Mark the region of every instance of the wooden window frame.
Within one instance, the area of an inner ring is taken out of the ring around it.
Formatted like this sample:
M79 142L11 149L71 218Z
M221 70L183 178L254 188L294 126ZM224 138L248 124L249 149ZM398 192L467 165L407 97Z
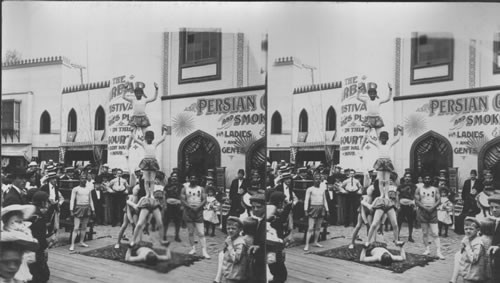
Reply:
M500 56L500 33L496 33L494 37L493 46L493 74L500 74L499 58Z
M449 41L450 47L450 51L449 58L445 59L441 59L433 61L421 62L417 62L418 49L418 41L421 35L429 35L431 38L434 33L412 33L411 46L411 63L410 67L411 71L410 85L411 85L440 82L449 81L453 80L454 66L454 39L451 34L444 36L445 32L442 39ZM445 76L434 77L419 79L414 78L415 74L415 70L427 68L432 67L438 67L440 66L448 66L448 74Z
M184 29L179 32L179 54L178 58L179 63L178 74L178 83L182 84L200 82L206 81L221 80L221 68L222 46L222 36L221 31L217 30L197 31ZM205 33L215 33L216 37L216 41L218 45L217 56L213 58L201 59L194 62L186 62L185 54L187 49L186 42L188 33ZM214 75L199 77L182 79L182 69L187 68L207 65L216 64L216 74Z
M2 117L2 124L1 129L2 135L6 141L6 136L10 136L12 141L14 141L14 136L17 137L17 141L20 142L20 121L21 113L20 115L21 107L21 100L8 99L6 100L2 100L2 108L7 104L12 104L12 122L7 125L5 119L7 117ZM2 110L2 116L6 113Z

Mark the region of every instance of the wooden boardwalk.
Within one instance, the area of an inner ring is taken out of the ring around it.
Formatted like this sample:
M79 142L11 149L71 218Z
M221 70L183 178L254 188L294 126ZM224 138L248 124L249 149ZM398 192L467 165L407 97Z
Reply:
M462 236L456 235L450 230L450 237L442 239L443 253L446 258L445 260L437 260L424 267L414 267L401 274L379 268L344 260L326 257L304 252L303 244L286 250L286 264L288 271L288 282L310 282L319 283L323 282L354 283L394 283L398 282L413 283L418 283L449 282L453 268L453 257L458 249ZM328 235L327 240L322 242L323 248L319 248L311 246L309 252L316 252L338 247L349 244L351 239L352 227L346 228L339 226L332 226L328 228L330 234ZM420 254L424 251L420 229L416 229L414 232L415 243L406 243L405 247L407 252ZM392 239L392 232L385 232L384 239L387 243L391 243ZM402 240L406 240L407 230L405 226L401 234ZM296 233L294 238L297 240L302 239L303 233ZM435 245L431 245L431 252L435 255ZM362 239L366 239L365 235L363 231L360 235ZM393 248L393 243L388 245ZM382 241L379 235L378 241Z
M86 256L69 251L67 245L49 250L49 265L51 272L50 282L54 283L65 282L83 283L88 282L124 283L129 282L213 282L217 265L216 256L223 242L224 236L220 231L216 231L216 237L207 237L209 253L213 259L199 261L190 266L181 266L165 274L119 262ZM286 250L286 264L289 276L287 282L308 282L319 283L323 282L356 283L391 283L395 282L418 283L449 282L452 270L452 257L457 250L462 236L456 235L450 231L450 237L443 239L443 250L446 260L437 260L424 267L415 267L400 274L378 268L346 261L303 252L303 244ZM349 244L352 227L330 226L328 240L322 242L324 248L316 248L311 246L310 251L315 252ZM81 248L76 245L76 251L85 251L115 244L118 227L96 226L97 239L89 242L90 248ZM421 230L417 229L414 233L414 237L417 243L406 243L407 251L413 253L421 253L423 249ZM172 242L172 251L187 253L189 249L186 229L181 229L182 243ZM387 232L384 238L389 244L392 239L392 232ZM407 230L405 226L402 233L402 239L406 241ZM168 231L170 241L172 240L173 226ZM296 233L296 240L302 239L302 233ZM70 233L62 233L61 238L66 239ZM436 252L433 244L431 252ZM126 235L131 235L129 229ZM363 239L366 234L360 234Z
M79 251L86 251L110 245L115 243L119 227L97 226L96 229L98 239L87 242L90 248L82 248L77 245L75 247L75 252L70 252L67 245L62 246L55 248L49 250L49 267L51 272L50 283L69 282L81 283L90 282L123 283L152 282L213 282L217 265L217 254L223 242L224 234L216 230L216 237L207 237L208 250L212 258L208 260L201 260L188 267L182 266L175 269L166 274L116 261L97 258L78 254ZM172 242L172 251L186 253L189 251L189 245L187 239L187 229L181 229L181 233L182 243ZM61 233L60 238L66 241L70 233ZM168 232L169 240L173 241L173 227ZM126 234L130 237L130 228ZM201 254L201 247L198 252ZM147 236L144 240L148 241Z

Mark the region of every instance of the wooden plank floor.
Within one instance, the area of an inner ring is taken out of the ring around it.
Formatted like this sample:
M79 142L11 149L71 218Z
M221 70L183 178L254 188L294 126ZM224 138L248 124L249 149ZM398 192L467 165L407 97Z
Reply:
M320 256L310 253L330 249L349 244L351 240L352 227L345 228L341 226L330 226L327 240L322 242L323 248L319 248L310 246L309 254L303 251L304 244L286 250L286 264L288 271L288 282L310 282L319 283L323 282L354 283L394 283L398 282L413 283L418 283L449 282L453 268L453 257L458 249L460 241L463 236L457 235L450 231L450 237L441 239L443 255L447 258L444 260L437 260L424 267L414 267L401 274L394 273L390 271L353 262ZM421 229L415 229L413 237L417 241L414 243L406 243L405 247L407 252L411 253L420 254L425 250L422 242ZM387 242L390 248L394 248L392 242L392 232L385 232L384 237L378 237L377 240ZM407 239L407 227L405 226L401 234L402 241ZM299 241L303 238L303 233L295 233L294 238ZM431 252L435 255L435 245L431 244ZM364 231L360 235L362 239L366 239L366 235Z
M51 278L49 282L55 283L64 282L104 282L109 283L146 282L212 282L215 276L217 264L217 253L222 246L224 235L216 229L216 237L207 237L208 250L213 259L199 261L190 266L181 266L165 274L119 262L80 255L77 251L85 251L115 244L118 227L96 226L97 239L89 242L90 248L81 248L76 245L76 252L70 252L67 245L49 250L49 267L51 271ZM437 260L424 267L415 267L400 274L378 268L347 261L320 256L310 253L304 253L303 244L286 250L286 264L289 276L287 282L308 282L319 283L323 282L356 283L391 283L395 282L418 283L448 282L451 276L453 255L457 251L462 236L456 235L450 230L450 237L442 239L443 250L446 260ZM349 244L353 227L330 226L327 240L323 242L324 248L310 247L311 252L325 250ZM405 247L408 252L419 254L423 252L421 229L416 229L414 233L415 243L407 243ZM181 229L182 243L172 242L172 251L186 253L190 250L187 241L187 229ZM392 232L386 232L383 239L377 239L392 243ZM173 240L173 226L168 231L169 240ZM407 228L403 227L402 240L406 240ZM304 234L296 232L295 237L299 241ZM60 238L67 241L68 233L62 233ZM363 231L361 238L366 239ZM432 253L436 247L432 244ZM129 228L127 235L131 236Z
M74 282L78 283L93 282L119 283L138 282L212 282L215 276L215 271L217 267L217 254L223 242L224 234L216 230L216 237L207 237L208 252L213 257L208 260L201 260L188 267L182 266L175 269L166 274L159 273L154 271L115 261L86 256L78 253L110 245L115 243L119 227L96 226L96 240L88 241L90 248L82 248L77 245L75 247L75 253L68 250L69 246L65 245L55 248L49 250L49 266L51 273L50 282L54 283L65 282ZM181 237L184 241L180 243L175 242L172 235L173 231L173 227L168 232L169 238L172 242L171 246L172 251L186 253L190 250L187 238L187 229L181 229ZM68 241L69 233L61 233L60 238L63 241ZM126 233L130 237L130 228ZM143 240L148 241L148 235ZM201 246L198 251L201 255Z

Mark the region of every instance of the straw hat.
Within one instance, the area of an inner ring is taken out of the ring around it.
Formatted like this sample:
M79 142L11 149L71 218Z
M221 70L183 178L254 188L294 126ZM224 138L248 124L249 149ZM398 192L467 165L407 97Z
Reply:
M2 231L0 239L0 246L11 246L15 244L19 245L20 246L26 250L36 252L38 249L39 245L37 240L30 235L20 231Z

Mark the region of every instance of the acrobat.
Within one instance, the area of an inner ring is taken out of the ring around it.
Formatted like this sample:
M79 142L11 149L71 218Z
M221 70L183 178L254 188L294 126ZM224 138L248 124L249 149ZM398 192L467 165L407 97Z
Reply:
M133 114L129 120L129 124L132 128L132 137L128 141L127 145L127 149L129 149L134 139L136 129L140 129L142 134L145 134L144 131L146 129L151 125L148 117L145 111L146 104L152 102L156 100L158 95L158 86L156 82L154 84L155 89L155 93L153 97L148 99L144 92L143 88L137 87L134 90L135 99L131 97L127 94L123 96L123 99L131 103L133 108ZM142 99L143 95L145 99Z
M135 142L144 148L145 155L139 165L143 173L145 190L146 190L146 195L140 199L134 208L139 211L139 215L130 246L133 247L137 241L140 235L143 231L150 214L155 218L156 224L160 234L160 243L163 245L168 245L168 241L165 241L163 235L164 232L161 211L161 204L159 200L154 197L154 182L156 173L159 169L158 163L155 157L155 151L157 146L165 140L167 131L164 126L162 129L162 138L153 144L154 136L154 132L150 131L146 131L145 136L146 143L137 140L135 135L132 136Z
M392 97L392 86L388 82L389 93L388 97L384 100L382 100L378 97L376 87L369 88L368 93L369 99L363 98L360 97L360 92L358 92L356 98L360 101L364 103L366 108L366 116L363 126L365 126L365 135L362 140L361 145L361 149L363 149L372 130L375 129L377 137L379 136L380 128L384 127L384 123L380 115L380 105L389 102Z
M365 244L361 252L360 257L360 261L363 262L372 263L370 262L381 263L382 265L389 266L394 262L398 262L406 260L406 254L404 248L403 249L404 242L399 241L395 244L400 248L400 256L394 255L385 248L383 247L374 247L371 245Z
M170 250L167 245L165 255L159 255L152 249L148 247L138 247L135 251L129 247L126 252L125 259L126 262L143 262L149 265L155 265L159 261L167 261L171 259L171 254Z
M384 131L380 132L379 137L379 142L375 141L373 138L369 137L368 142L375 146L378 150L378 158L374 164L374 168L377 172L377 178L381 183L382 187L386 188L388 186L391 173L394 171L394 167L390 158L390 151L395 144L400 141L400 137L397 133L402 129L399 126L395 132L396 133L395 137L397 138L391 143L388 143L389 137L388 132Z

